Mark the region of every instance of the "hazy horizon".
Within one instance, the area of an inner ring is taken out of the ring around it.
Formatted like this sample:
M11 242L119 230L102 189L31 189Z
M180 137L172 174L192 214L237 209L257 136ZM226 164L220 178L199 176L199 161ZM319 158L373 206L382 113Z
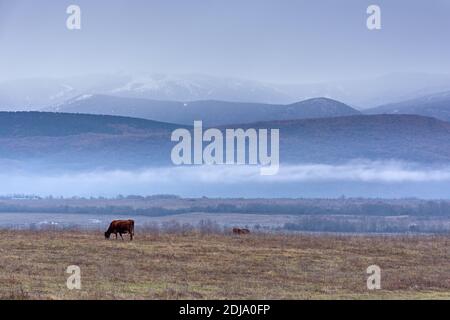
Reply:
M0 0L0 70L0 82L13 79L67 77L88 74L128 73L203 74L214 76L246 79L278 84L296 84L341 81L372 78L394 73L413 73L450 74L450 44L443 38L450 25L446 12L450 12L450 3L440 0L432 3L421 1L377 1L382 13L382 30L371 31L366 28L366 9L373 1L349 0L344 4L326 0L311 2L287 1L281 4L277 1L226 1L190 1L186 3L167 1L134 1L132 6L125 1L51 1L45 0L34 3L25 0L11 1ZM81 7L81 30L67 30L66 25L66 7L75 3Z
M0 195L13 194L23 194L43 196L62 196L66 197L79 196L86 197L95 196L114 197L118 195L129 195L174 194L182 197L243 198L336 198L343 196L350 197L394 199L411 197L423 199L449 199L450 167L446 166L429 167L411 163L395 161L355 161L344 164L334 165L316 163L281 166L279 174L272 176L260 176L258 166L231 166L163 167L152 167L129 170L125 169L109 170L94 169L85 171L56 173L42 171L30 172L10 172L0 174L4 185L0 186Z
M194 72L180 73L157 72L153 72L150 70L144 70L137 72L133 72L122 70L118 70L107 72L83 73L75 73L62 76L54 76L38 75L4 79L0 79L0 84L22 81L53 80L62 80L95 77L118 76L134 77L145 76L189 77L193 77L197 76L202 77L208 77L220 79L241 80L264 84L284 86L297 85L311 85L349 83L360 81L369 81L396 76L401 76L405 77L410 76L425 76L450 77L450 72L428 72L419 70L407 72L388 72L375 75L370 75L353 78L351 79L343 77L328 81L313 81L285 82L278 82L264 81L253 78L248 78L226 75L215 75L207 73Z

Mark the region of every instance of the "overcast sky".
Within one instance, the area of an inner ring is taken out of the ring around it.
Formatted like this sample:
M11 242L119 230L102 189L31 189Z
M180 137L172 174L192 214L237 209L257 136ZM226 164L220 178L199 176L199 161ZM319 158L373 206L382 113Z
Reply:
M394 72L409 72L450 73L450 0L340 0L282 0L190 0L186 1L176 0L0 0L0 80L25 77L56 76L124 71L123 72L201 73L222 76L231 76L278 83L294 83L368 77ZM366 27L366 10L369 4L378 4L382 11L382 31L369 31ZM82 30L70 32L66 27L66 8L71 4L80 5L82 12Z

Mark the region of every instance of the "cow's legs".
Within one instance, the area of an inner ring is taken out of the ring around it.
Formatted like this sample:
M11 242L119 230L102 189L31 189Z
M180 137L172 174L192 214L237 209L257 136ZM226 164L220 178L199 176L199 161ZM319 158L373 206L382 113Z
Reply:
M134 233L130 232L130 241L134 240L133 239L133 234Z
M117 238L117 233L115 233L116 241L118 237Z
M124 240L122 234L123 233L119 233L120 237L121 235L122 240Z

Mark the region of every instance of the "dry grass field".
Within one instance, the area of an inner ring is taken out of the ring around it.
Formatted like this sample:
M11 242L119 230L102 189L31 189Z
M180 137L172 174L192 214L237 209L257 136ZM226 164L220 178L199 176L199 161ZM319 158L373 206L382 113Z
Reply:
M329 299L435 299L439 298L450 299L450 237L313 236L259 235L254 234L246 236L189 234L185 235L153 234L137 234L135 241L104 240L102 234L91 232L30 232L0 231L0 299ZM382 268L381 281L381 290L369 291L366 286L366 268L374 263ZM81 269L82 290L69 290L66 286L67 275L66 268L70 265L78 265Z

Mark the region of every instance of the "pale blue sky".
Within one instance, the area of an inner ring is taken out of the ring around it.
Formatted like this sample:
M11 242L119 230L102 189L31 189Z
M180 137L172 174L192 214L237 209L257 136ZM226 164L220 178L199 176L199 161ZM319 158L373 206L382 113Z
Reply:
M340 0L282 0L191 0L187 1L177 0L0 0L0 80L26 77L55 76L123 71L128 72L198 73L245 78L278 83L322 81L367 77L394 72L409 72L450 73L450 0ZM366 7L371 4L379 4L382 10L382 31L369 31L366 27ZM70 31L66 29L66 7L71 4L78 4L82 10L82 31Z

